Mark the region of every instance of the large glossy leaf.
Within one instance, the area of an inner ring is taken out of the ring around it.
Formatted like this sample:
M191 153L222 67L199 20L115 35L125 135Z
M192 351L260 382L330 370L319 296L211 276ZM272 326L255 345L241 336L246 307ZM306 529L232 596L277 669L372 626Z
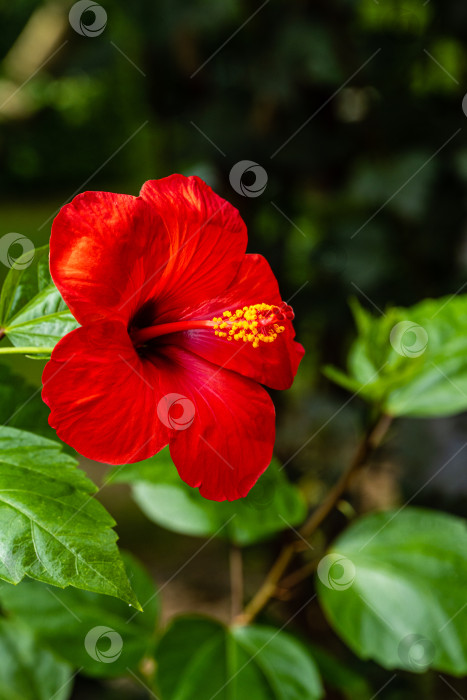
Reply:
M136 612L117 599L71 588L59 591L45 584L32 581L25 581L15 587L5 583L0 586L0 602L2 607L29 626L43 642L49 646L55 653L83 672L95 676L112 676L125 674L128 668L134 668L145 654L152 650L159 609L158 597L152 581L141 566L131 557L124 555L127 572L135 593L144 605L144 613Z
M12 345L26 347L46 347L51 348L66 334L78 326L76 321L67 308L50 276L48 257L48 246L36 249L33 261L27 267L22 266L23 257L20 257L9 271L0 294L0 325Z
M70 697L73 685L70 666L59 660L39 643L27 626L8 620L0 619L0 697L4 700L57 700L66 700Z
M319 563L317 578L319 599L331 624L348 645L362 658L371 658L387 668L401 668L420 672L430 667L456 675L467 673L467 607L466 603L467 577L467 530L465 521L449 515L423 509L407 508L400 511L373 514L360 519L333 543L332 550Z
M322 696L322 686L314 661L304 646L291 636L274 628L255 625L247 627L226 627L210 619L198 617L183 617L174 621L161 640L156 651L158 666L157 680L164 700L244 700L316 700Z
M327 375L333 380L372 403L379 405L383 411L391 415L428 416L444 416L467 410L467 294L458 297L424 301L410 308L389 308L384 317L375 318L354 303L354 308L359 334L349 354L348 373L344 374L334 368L326 368Z
M131 483L134 498L146 515L157 524L174 531L195 536L210 536L216 534L240 545L247 545L264 539L278 531L301 522L306 517L306 503L299 490L289 482L274 460L246 498L233 502L215 502L204 499L196 489L192 489L181 480L170 457L169 452L167 447L156 456L142 462L115 468L111 476L112 480Z
M118 597L130 604L138 607L138 603L129 583L116 544L117 536L111 528L115 525L114 520L93 496L97 489L77 466L77 461L62 453L60 444L24 431L3 427L0 430L0 578L11 583L18 583L26 576L61 587L72 586Z

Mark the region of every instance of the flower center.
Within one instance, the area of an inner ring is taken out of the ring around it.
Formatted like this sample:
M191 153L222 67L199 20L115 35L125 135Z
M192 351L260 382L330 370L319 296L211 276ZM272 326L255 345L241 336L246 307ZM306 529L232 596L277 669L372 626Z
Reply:
M279 305L273 305L261 303L243 307L232 312L228 310L224 311L222 316L215 317L211 320L190 320L161 324L144 328L135 328L130 330L130 336L136 348L155 338L175 332L208 328L213 330L216 337L237 341L250 342L255 349L262 343L272 343L285 329L283 322L294 318L293 309L284 302Z
M293 319L294 314L291 307L282 302L281 307L262 303L243 307L234 312L224 311L222 317L213 318L212 322L215 335L224 338L230 341L234 340L252 343L254 348L259 347L260 342L269 343L274 341L280 333L284 332L285 327L280 323L287 319Z

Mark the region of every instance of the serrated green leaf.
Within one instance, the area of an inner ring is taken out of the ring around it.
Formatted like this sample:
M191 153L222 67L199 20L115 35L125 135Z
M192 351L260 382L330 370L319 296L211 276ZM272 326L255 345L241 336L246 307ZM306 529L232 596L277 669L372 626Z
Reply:
M14 346L27 347L53 347L64 335L79 326L66 306L53 282L49 272L48 245L36 250L31 264L23 269L19 258L8 273L0 294L0 326L9 340Z
M386 668L400 668L420 673L430 667L456 675L467 673L467 639L465 633L467 622L466 592L467 570L467 530L465 520L439 512L415 508L407 508L400 511L372 514L360 519L332 544L332 550L320 562L317 573L318 597L332 626L354 652L364 659L373 659Z
M156 456L141 462L114 468L109 477L114 481L131 483L135 501L150 519L169 530L195 536L211 536L215 534L239 545L248 545L263 540L277 532L302 522L306 516L306 502L300 491L286 479L284 472L279 469L278 463L274 460L247 496L234 502L215 502L204 499L196 489L192 489L181 480L170 457L169 451L167 447Z
M24 431L2 427L0 431L0 578L11 583L18 583L26 576L61 587L72 586L118 597L134 606L139 605L128 581L116 544L117 537L112 528L116 523L99 502L93 496L97 488L77 466L77 461L62 452L60 444Z
M323 368L323 374L329 379L335 383L353 393L358 391L361 385L357 380L350 377L340 370L332 366L328 365Z
M144 655L153 650L156 623L159 613L159 601L153 582L140 564L126 553L123 557L129 579L135 592L144 605L144 613L136 612L126 604L114 598L72 588L57 590L45 584L27 580L14 587L6 583L0 584L0 602L3 608L30 627L41 641L74 667L89 675L107 677L126 674L128 668L135 668Z
M357 328L360 334L365 334L369 329L373 320L371 314L362 306L357 298L352 297L349 303Z
M23 430L2 426L0 426L0 463L8 464L42 474L55 480L61 480L65 482L72 481L74 486L90 494L96 492L97 488L81 469L77 469L77 460L63 452L63 445L53 440L48 439Z
M229 628L207 618L190 616L176 619L162 638L156 651L158 666L157 680L164 700L234 700L318 700L323 692L319 675L312 657L301 643L291 636L275 628L256 625L245 627L234 626Z
M68 700L71 694L73 686L70 666L59 660L48 650L43 648L26 625L8 620L0 619L0 697L4 700L57 700Z
M373 318L365 312L364 316L358 311L359 336L349 351L347 376L332 368L326 368L325 372L329 378L350 390L358 392L361 397L380 407L383 412L395 416L414 416L419 417L452 415L467 410L467 294L458 297L424 301L410 308L391 308L380 318Z

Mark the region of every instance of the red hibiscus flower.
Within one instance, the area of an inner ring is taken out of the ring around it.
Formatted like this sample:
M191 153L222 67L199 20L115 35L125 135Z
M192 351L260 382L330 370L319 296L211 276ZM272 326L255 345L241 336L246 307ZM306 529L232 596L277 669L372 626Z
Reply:
M275 434L275 413L272 401L261 383L275 389L289 388L305 350L293 340L292 309L281 300L276 279L264 257L246 254L247 230L237 210L215 194L200 178L175 175L144 184L139 197L102 192L85 192L61 209L53 224L50 246L50 269L55 283L80 326L59 341L43 373L43 399L51 410L49 422L60 438L86 457L105 463L122 464L147 459L169 444L171 455L182 479L211 500L233 500L246 495L271 460Z

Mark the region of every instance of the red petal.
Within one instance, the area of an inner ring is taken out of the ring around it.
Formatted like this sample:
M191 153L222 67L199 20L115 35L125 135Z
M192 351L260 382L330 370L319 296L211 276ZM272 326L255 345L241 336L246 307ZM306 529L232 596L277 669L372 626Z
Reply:
M271 344L262 344L257 348L253 348L252 344L216 337L211 329L196 330L174 334L171 341L222 367L239 373L275 389L286 389L291 386L304 352L303 346L294 341L295 332L290 321L280 322L287 329ZM281 300L277 281L267 261L261 255L246 255L235 278L224 294L190 311L189 317L206 319L221 315L223 310L234 310L257 303L280 304Z
M260 385L235 373L218 368L194 355L167 345L165 351L174 363L170 377L164 376L166 390L185 397L188 402L185 408L186 420L180 419L184 429L171 431L169 442L171 455L182 479L191 486L198 487L205 498L218 501L238 499L245 496L270 463L275 439L275 413L273 404L268 394Z
M61 439L86 457L102 462L115 464L139 461L154 455L167 444L169 432L157 417L157 399L159 384L159 372L151 363L141 360L133 348L124 325L118 322L97 322L73 331L64 337L53 350L52 357L44 369L42 398L51 410L49 422ZM161 357L161 372L171 370Z
M61 209L53 224L51 240L51 274L65 301L79 322L83 323L106 318L120 319L126 323L150 299L155 299L154 318L146 319L148 325L178 319L187 313L188 308L216 295L226 288L236 274L246 248L247 234L245 225L236 209L217 195L199 178L174 175L164 179L145 183L139 197L101 192L87 192L77 196L72 202Z
M80 323L88 322L104 318L118 318L126 323L155 290L157 267L164 266L169 254L169 245L164 227L157 212L140 198L125 195L102 192L86 192L75 197L71 203L62 208L53 223L50 245L50 266L53 279L69 308ZM151 276L151 284L146 283Z
M247 245L247 234L246 227L237 210L225 200L218 196L199 177L185 177L181 175L173 175L164 179L145 182L140 196L160 213L170 242L169 258L160 280L157 304L157 324L171 319L184 317L191 308L221 293L232 281L241 263Z
M233 500L245 496L271 461L275 433L273 404L267 392L256 383L233 372L221 369L181 349L162 344L150 359L141 359L134 350L124 325L118 322L97 322L71 332L57 344L43 374L43 400L51 409L49 422L62 440L88 458L107 463L122 464L143 460L155 454L169 442L171 454L180 475L190 486L199 487L202 496L215 500Z

